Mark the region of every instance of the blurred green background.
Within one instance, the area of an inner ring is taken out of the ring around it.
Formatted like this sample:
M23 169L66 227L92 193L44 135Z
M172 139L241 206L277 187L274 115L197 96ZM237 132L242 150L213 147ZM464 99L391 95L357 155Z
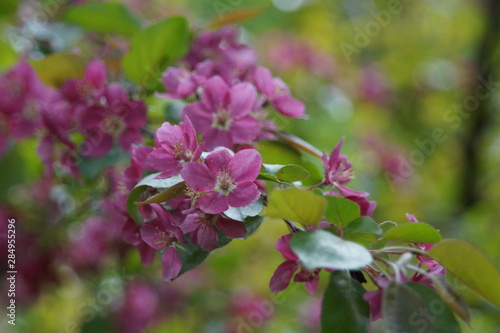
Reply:
M500 137L499 133L500 81L500 4L493 0L393 1L356 0L195 0L147 1L122 1L141 17L152 21L176 14L186 15L195 29L205 29L215 22L229 17L248 16L241 24L241 39L257 50L261 62L289 84L294 95L306 103L309 120L277 120L280 126L328 152L345 136L344 153L348 155L357 173L352 188L370 192L370 199L378 201L374 216L377 221L403 221L407 212L438 228L445 238L460 238L478 245L499 268L500 264L500 189ZM302 285L293 285L280 295L271 295L268 290L269 279L282 258L273 243L288 230L283 223L268 218L255 235L245 241L237 240L212 254L202 266L169 284L162 283L158 264L150 268L141 267L137 253L128 253L119 264L110 260L98 274L79 276L62 265L56 269L60 282L43 286L38 297L18 310L18 323L15 328L0 325L3 332L108 332L121 320L153 305L166 311L145 324L147 332L286 332L293 333L317 331L321 291L315 296L308 295ZM48 43L54 52L71 51L85 38L77 28L58 25L60 14L73 3L66 1L27 1L16 7L17 1L2 1L0 68L5 70L28 48L32 57L44 57ZM8 204L7 193L23 196L41 170L34 151L35 143L27 141L20 146L21 154L4 157L0 163L2 199ZM500 312L470 292L452 278L451 282L472 306L471 328L464 326L464 332L497 332L500 325ZM28 229L37 231L50 221L46 216L32 216L28 213L19 222L31 221ZM139 297L126 312L122 305L134 297L134 288L149 296ZM32 27L33 17L48 17L43 26ZM320 166L320 161L310 158L311 162Z

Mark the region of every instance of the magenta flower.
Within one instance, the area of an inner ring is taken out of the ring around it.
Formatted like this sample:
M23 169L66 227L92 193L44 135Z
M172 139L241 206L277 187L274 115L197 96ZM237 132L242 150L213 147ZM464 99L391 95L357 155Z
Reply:
M2 122L0 133L3 137L0 139L5 147L8 136L12 135L15 139L22 139L34 134L35 130L39 129L41 126L39 111L41 105L50 91L49 87L44 86L37 76L33 68L27 62L23 60L7 73L0 75L0 106L0 118Z
M158 93L157 96L169 98L174 99L184 99L194 94L200 85L204 84L205 78L195 73L182 68L169 67L162 75L162 81L167 93Z
M151 204L157 218L147 223L140 228L141 237L149 246L156 250L166 250L162 256L162 276L165 281L170 281L177 277L182 267L182 263L174 245L178 241L185 242L182 231L172 223L172 218L169 212L164 208L158 204Z
M222 232L222 233L231 238L243 238L248 234L244 224L242 222L230 219L218 214L215 215L202 213L193 213L187 215L180 227L185 233L190 233L191 239L193 243L199 245L204 251L209 252L215 249L218 239L217 229Z
M295 273L294 282L304 282L306 288L309 293L312 294L316 292L319 280L319 275L320 269L318 269L311 271L301 266L299 259L290 246L290 240L293 234L286 234L279 238L276 244L276 249L278 249L286 260L286 261L279 265L271 278L269 286L272 293L276 293L287 288L287 287ZM301 270L296 274L297 270Z
M290 96L290 92L288 87L281 79L273 77L269 69L260 66L255 69L253 76L253 80L257 89L270 103L276 110L286 116L294 118L303 117L305 113L305 107L302 102Z
M198 145L195 131L191 122L188 117L184 117L183 123L176 125L172 125L166 122L156 132L157 149L147 155L146 162L153 170L157 170L163 172L156 178L167 178L180 173L182 167L185 163L198 160L201 155L204 145Z
M256 92L254 87L248 83L240 83L230 88L220 76L214 76L206 82L202 96L202 101L186 105L183 110L183 114L188 116L193 123L195 130L203 134L203 140L206 144L207 149L211 150L218 146L233 148L235 143L246 143L255 140L259 133L260 127L258 122L253 118L249 114L255 104L256 98Z
M80 126L82 133L86 136L86 140L81 146L82 155L89 157L96 157L104 155L111 149L116 136L120 145L123 150L129 150L131 144L142 141L140 129L146 122L146 106L143 101L137 100L129 100L124 88L119 84L115 83L109 85L105 88L103 96L105 103L93 105L84 109L80 121Z
M92 104L100 97L105 84L107 80L107 73L105 63L101 60L92 60L87 66L85 70L84 78L80 79L70 79L65 82L61 88L61 92L67 100L73 103Z
M354 172L352 168L352 164L348 160L346 155L340 153L344 139L343 137L334 149L328 158L324 152L321 159L326 170L325 175L325 184L331 184L335 183L344 184L348 182L354 178Z
M239 152L233 156L225 149L219 149L207 155L204 162L187 162L181 172L181 176L196 194L197 199L196 204L203 211L210 214L217 214L225 211L230 207L242 207L247 206L256 201L260 196L260 192L255 183L256 178L259 173L262 161L260 154L256 150L250 149L246 149Z

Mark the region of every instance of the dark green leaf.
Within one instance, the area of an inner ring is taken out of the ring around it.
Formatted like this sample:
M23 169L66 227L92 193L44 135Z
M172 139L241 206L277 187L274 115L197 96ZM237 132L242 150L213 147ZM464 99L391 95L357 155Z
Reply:
M360 332L358 333L368 332L370 320L369 304L362 298L365 291L361 284L355 281L344 271L334 271L330 276L329 283L323 297L321 317L321 330L323 333L338 332Z
M424 313L422 318L419 318L419 324L422 328L421 332L428 332L425 328L426 321L429 317L432 318L434 333L460 333L461 331L460 327L453 313L446 305L440 297L431 289L425 285L413 282L405 283L411 289L416 292L427 306L429 313Z
M182 263L182 267L179 276L186 272L195 268L206 260L210 253L204 251L197 245L193 244L188 236L185 237L189 244L182 243L176 249L178 253ZM216 248L220 248L228 244L232 239L218 231L218 240Z
M408 242L431 243L435 243L441 240L441 237L438 231L428 224L420 222L416 223L411 223L409 222L392 228L384 233L384 238L388 240L394 240Z
M384 291L383 298L383 315L385 320L386 328L384 332L391 333L420 333L424 332L429 333L433 332L433 326L432 319L424 315L424 313L429 313L430 310L420 297L418 293L404 284L398 283L392 280Z
M355 270L364 267L372 262L372 257L368 250L362 246L356 243L344 240L325 230L317 229L319 230L308 231L295 233L291 239L290 246L297 255L304 266L308 269L312 270L318 268L343 269Z
M190 36L188 24L186 19L182 17L172 17L150 26L138 32L134 37L131 43L130 50L123 59L123 68L125 73L130 80L141 85L149 91L154 90L160 83L160 75L167 67L186 53L188 49Z
M368 247L377 241L378 237L382 235L382 230L376 222L371 218L362 216L349 223L346 227L344 231L344 239L350 240L358 243L364 245L362 246Z
M78 161L78 166L82 174L86 179L93 180L102 173L105 169L116 165L119 163L129 160L129 153L122 150L117 146L115 146L105 155L100 157L94 158L89 158L81 157Z
M331 223L342 227L347 225L347 224L360 216L360 208L357 204L352 201L345 198L327 195L325 198L327 201L327 206L325 214L325 218Z
M269 196L268 203L267 213L269 217L280 218L289 220L307 225L316 225L322 218L324 214L326 206L326 200L322 197L315 194L309 191L305 191L295 188L291 188L284 190L274 189Z
M140 19L127 9L123 4L116 2L90 2L71 8L64 16L64 20L78 25L88 30L100 33L114 33L126 36L131 36L140 29L141 25Z
M244 238L247 238L255 232L257 231L264 219L264 217L262 216L255 216L253 217L247 217L244 222L245 226L247 230L247 236Z
M492 262L475 246L465 241L453 239L446 239L436 244L427 252L437 260L466 285L480 295L497 307L500 307L500 273Z

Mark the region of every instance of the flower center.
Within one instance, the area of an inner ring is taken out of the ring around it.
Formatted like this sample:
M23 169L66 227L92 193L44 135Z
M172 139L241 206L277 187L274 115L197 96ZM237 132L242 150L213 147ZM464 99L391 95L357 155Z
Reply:
M158 245L160 247L165 248L172 244L172 243L176 241L176 238L169 233L159 229L160 228L156 227L155 237L154 244Z
M227 110L222 108L219 108L215 114L213 116L213 120L212 127L214 128L218 128L227 131L232 121L231 113Z
M184 148L184 142L180 141L177 141L173 147L173 151L174 157L178 160L182 161L187 162L191 161L193 157L193 154L191 150L187 149Z
M220 171L219 172L216 179L216 185L214 189L214 190L222 193L225 195L229 194L229 193L232 189L236 187L236 185L232 176L228 170L224 169Z
M112 115L105 118L102 123L102 130L105 132L110 134L119 133L126 127L124 122L120 117L113 115Z

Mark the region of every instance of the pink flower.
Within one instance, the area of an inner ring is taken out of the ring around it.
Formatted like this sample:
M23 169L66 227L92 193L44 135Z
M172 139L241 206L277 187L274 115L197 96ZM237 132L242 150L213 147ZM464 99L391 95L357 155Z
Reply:
M8 136L12 135L15 139L22 139L34 134L35 130L39 129L41 125L39 109L50 89L41 82L33 69L27 62L23 60L7 73L0 75L0 106L0 118L3 123L0 135L4 137L0 139L3 143L4 148Z
M203 140L206 144L207 149L211 150L218 146L222 146L232 148L235 143L246 143L255 140L259 133L260 127L258 122L253 118L249 114L255 104L256 98L256 92L254 87L248 83L240 83L230 88L219 76L214 76L207 81L204 88L201 101L186 105L183 110L183 114L189 116L193 124L195 129L203 134Z
M279 265L271 278L269 286L272 293L276 293L287 288L287 287L295 273L294 281L299 282L304 282L307 290L310 294L314 294L316 292L319 280L319 275L320 269L318 269L311 271L301 266L299 259L290 246L290 240L293 234L286 234L279 238L276 244L276 249L278 249L286 260L286 261ZM300 269L300 270L296 275L295 272Z
M185 233L190 233L192 242L200 246L204 251L209 252L215 249L218 239L217 229L222 232L222 233L231 238L243 238L248 234L244 224L241 222L230 219L218 214L216 215L201 213L193 213L188 215L187 215L180 227Z
M260 154L256 150L250 149L242 150L233 156L225 149L219 149L207 155L204 162L189 162L185 164L181 172L181 176L196 194L197 200L197 206L203 211L210 214L217 214L225 211L230 207L242 207L247 206L254 202L260 197L260 193L255 183L256 178L259 173L262 161Z
M182 267L182 263L174 245L178 241L185 242L181 229L177 227L173 224L171 215L167 210L158 204L150 204L156 214L156 218L142 226L140 229L140 233L143 240L151 247L156 250L166 250L162 256L162 276L165 281L170 281L177 277Z
M93 104L100 96L107 79L107 73L105 63L101 60L93 60L87 65L83 79L70 79L65 82L61 88L61 92L68 101L76 104L80 103L85 104Z
M253 80L257 89L270 103L276 110L286 116L296 118L305 116L305 107L303 103L296 99L291 97L288 86L279 78L274 78L268 68L258 66L253 73Z
M335 183L344 184L348 182L354 178L354 172L352 168L352 164L348 160L346 155L340 153L341 148L345 138L342 138L335 148L334 148L329 157L329 159L324 152L321 158L326 171L325 174L325 184L331 184Z
M162 81L167 93L163 94L158 92L157 96L169 98L174 99L182 99L186 98L195 93L197 89L200 85L204 83L205 78L195 73L182 68L169 67L162 75Z
M191 122L187 116L185 116L182 123L178 125L172 125L166 122L158 130L156 134L157 144L158 148L147 155L146 162L153 170L157 170L163 173L156 178L167 178L180 173L183 165L188 162L198 160L202 152L204 144L198 145L195 131Z
M147 110L144 102L139 100L129 100L124 88L120 84L114 83L105 87L103 96L104 104L98 104L90 106L84 109L80 121L80 126L82 133L86 136L86 140L82 145L82 155L89 157L96 157L104 155L112 148L115 136L117 137L120 145L123 150L129 150L131 144L142 141L140 129L146 122L146 114Z

